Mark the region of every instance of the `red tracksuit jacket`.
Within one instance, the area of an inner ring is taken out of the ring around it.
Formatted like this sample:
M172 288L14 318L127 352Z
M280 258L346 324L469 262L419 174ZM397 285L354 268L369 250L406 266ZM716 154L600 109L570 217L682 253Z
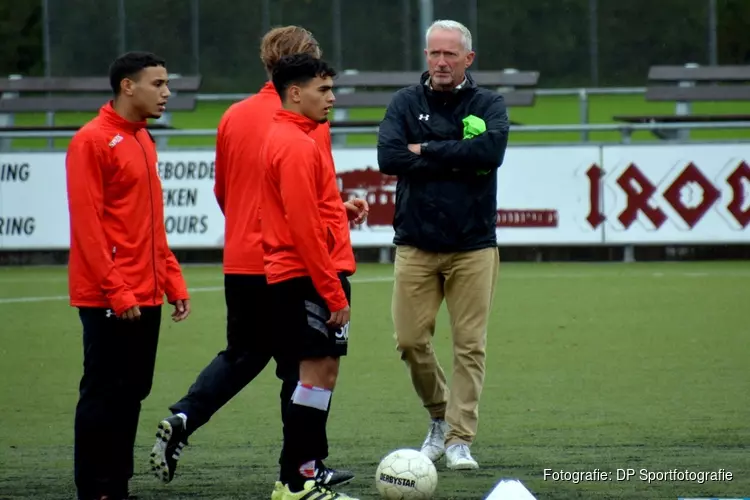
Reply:
M229 107L221 119L217 133L214 192L218 203L225 216L224 265L224 274L243 274L264 275L263 251L259 211L263 173L260 164L260 151L267 133L273 122L274 113L281 108L281 100L272 83L268 82L254 95ZM330 125L326 123L314 128L309 135L318 143L331 170L335 170L331 149ZM337 270L351 274L355 273L356 265L352 249L344 245L336 248L333 257ZM344 241L344 237L339 237L338 241Z
M310 276L315 287L332 312L342 309L348 304L343 288L337 275L337 266L332 257L337 248L342 248L353 254L349 234L347 215L337 185L335 174L327 158L327 153L308 135L319 124L301 115L280 108L275 114L261 153L262 165L265 173L262 185L261 219L266 279L270 284L302 276Z
M117 315L136 305L145 306L162 305L165 292L170 303L189 297L179 264L168 246L164 224L163 195L157 169L157 155L154 143L143 122L130 122L116 113L110 102L102 107L97 117L82 127L72 139L66 157L67 188L70 222L69 291L71 306L112 308Z

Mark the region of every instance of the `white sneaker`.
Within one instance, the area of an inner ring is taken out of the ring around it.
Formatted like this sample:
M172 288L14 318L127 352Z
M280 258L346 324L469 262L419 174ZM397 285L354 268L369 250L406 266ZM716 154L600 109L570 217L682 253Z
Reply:
M471 470L479 468L478 464L472 457L468 445L464 444L450 445L445 452L447 463L447 467L452 470Z
M431 461L435 462L441 458L445 453L445 436L449 428L448 424L443 420L432 420L425 440L422 445L421 452L427 456Z

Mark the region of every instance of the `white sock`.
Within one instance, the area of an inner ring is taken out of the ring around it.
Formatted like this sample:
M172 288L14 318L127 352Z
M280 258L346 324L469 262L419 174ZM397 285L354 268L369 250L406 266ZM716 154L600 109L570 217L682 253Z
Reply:
M299 382L292 396L292 402L295 404L301 405L317 409L325 412L329 409L332 392L327 389L305 385Z
M187 415L183 413L178 413L177 416L181 418L183 422L183 426L186 431L187 429Z
M299 471L302 476L306 478L315 478L316 472L316 460L310 460L300 466Z

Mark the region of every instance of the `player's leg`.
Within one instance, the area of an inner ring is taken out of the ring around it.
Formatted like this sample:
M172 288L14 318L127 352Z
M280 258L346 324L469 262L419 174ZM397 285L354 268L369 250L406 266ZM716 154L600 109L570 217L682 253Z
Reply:
M210 420L213 415L239 392L266 367L272 356L268 326L261 322L267 317L268 305L268 295L265 275L225 275L225 298L227 310L227 346L203 369L189 389L185 397L169 408L174 414L185 413L189 418L188 432L191 434Z
M133 448L141 402L149 394L158 337L158 319L154 329L152 321L146 319L145 308L141 320L131 322L117 318L111 310L100 308L79 308L83 329L83 373L79 387L79 397L75 414L74 445L74 475L79 499L92 499L107 496L111 498L127 498L128 482L132 474ZM135 373L135 363L146 363Z
M282 382L282 387L280 393L281 402L282 430L286 431L287 416L292 398L297 389L300 378L300 363L296 353L292 354L289 350L285 349L283 343L277 347L275 357L277 364L276 375ZM356 477L351 471L344 469L336 469L322 463L315 480L323 486L332 487L348 483ZM283 465L283 449L279 457L279 466ZM276 489L280 490L283 485L278 481ZM327 418L330 413L330 404L326 416L326 426ZM272 496L272 500L276 500L276 496Z
M74 475L79 500L91 500L106 495L124 495L125 485L115 484L118 478L113 477L118 450L115 442L115 450L110 445L117 437L119 422L115 421L119 417L117 404L119 351L119 337L115 334L119 328L118 319L111 310L99 308L79 308L79 314L83 328L83 373L79 385L79 397L75 414L74 443Z
M227 311L227 345L200 373L183 398L169 408L172 415L159 422L156 442L152 450L150 459L153 473L164 482L169 482L173 479L178 461L190 435L207 423L214 414L246 386L266 367L272 356L272 337L268 326L262 323L268 316L269 299L265 275L225 275L225 296Z
M332 396L338 376L340 356L346 356L348 343L348 324L340 329L332 329L325 324L330 315L325 303L318 294L309 278L298 278L276 285L276 296L280 307L275 314L286 318L282 327L290 334L288 338L293 344L299 360L299 382L290 400L284 430L284 438L279 481L286 487L281 497L285 500L295 500L301 498L313 498L314 491L324 495L327 487L321 475L328 470L322 461L328 457L328 445L326 427ZM342 284L349 300L350 289L348 280L342 276ZM340 494L341 499L350 497Z
M291 354L285 347L286 337L282 335L273 335L278 341L274 350L274 358L276 362L276 376L281 382L281 386L279 394L280 400L280 412L282 424L282 437L286 429L287 415L290 401L299 381L299 361L296 356ZM271 500L282 500L285 490L284 485L277 479L272 493ZM278 464L281 466L283 462L283 452L279 454Z
M424 251L408 246L399 246L396 250L394 273L395 277L392 299L392 313L398 349L409 370L413 385L423 404L430 414L431 420L427 435L422 446L422 450L433 462L444 454L444 442L447 426L444 420L448 395L445 374L436 357L432 344L437 313L443 298L443 279L440 273L441 262L439 254Z
M286 346L278 344L274 350L274 359L276 362L276 376L281 382L281 386L279 394L280 402L280 412L282 423L282 427L284 426L290 401L299 381L299 361L296 356L292 356L288 350L284 348Z
M142 402L148 397L152 388L161 322L162 306L154 307L141 307L141 318L126 327L129 338L124 347L123 356L127 360L123 370L125 374L123 393L118 411L123 419L123 425L120 430L123 450L127 449L127 455L122 455L122 470L126 471L128 479L132 478L134 470L134 459L133 454Z
M451 321L454 348L453 375L446 419L450 427L446 437L446 453L449 469L472 469L479 466L468 451L478 430L478 406L485 376L485 351L488 321L495 289L499 265L499 255L496 247L453 254L451 265L447 273L445 287L446 301Z
M302 491L305 481L316 479L318 471L323 468L322 461L328 454L328 447L326 427L327 417L339 370L339 357L326 356L305 359L300 362L300 379L289 403L284 435L284 448L282 453L280 482L287 484L292 491Z
M275 353L274 358L276 362L276 376L282 383L279 395L280 397L280 408L282 423L286 421L286 412L288 409L288 403L296 387L299 380L299 360L289 354L281 344L275 348Z
M333 469L324 464L316 479L319 484L330 487L342 485L347 483L354 479L354 473L348 470L342 469ZM335 345L341 341L338 338L339 334L343 336L343 341L348 348L349 325L347 324L345 328L334 332L334 345L332 349L338 357L346 354L346 350L339 350ZM350 308L352 305L351 285L346 275L342 273L339 274ZM332 397L326 416L325 426L327 430L328 417L330 414L333 401Z

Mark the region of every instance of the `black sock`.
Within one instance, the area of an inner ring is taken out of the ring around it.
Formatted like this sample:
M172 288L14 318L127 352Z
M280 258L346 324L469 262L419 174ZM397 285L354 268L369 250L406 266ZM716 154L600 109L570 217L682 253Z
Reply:
M328 447L326 429L326 423L331 394L329 390L303 385L299 383L294 393L288 407L284 429L284 443L282 451L281 468L279 481L288 486L291 491L295 492L303 490L305 482L315 478L315 469L321 465L321 460L327 457Z

